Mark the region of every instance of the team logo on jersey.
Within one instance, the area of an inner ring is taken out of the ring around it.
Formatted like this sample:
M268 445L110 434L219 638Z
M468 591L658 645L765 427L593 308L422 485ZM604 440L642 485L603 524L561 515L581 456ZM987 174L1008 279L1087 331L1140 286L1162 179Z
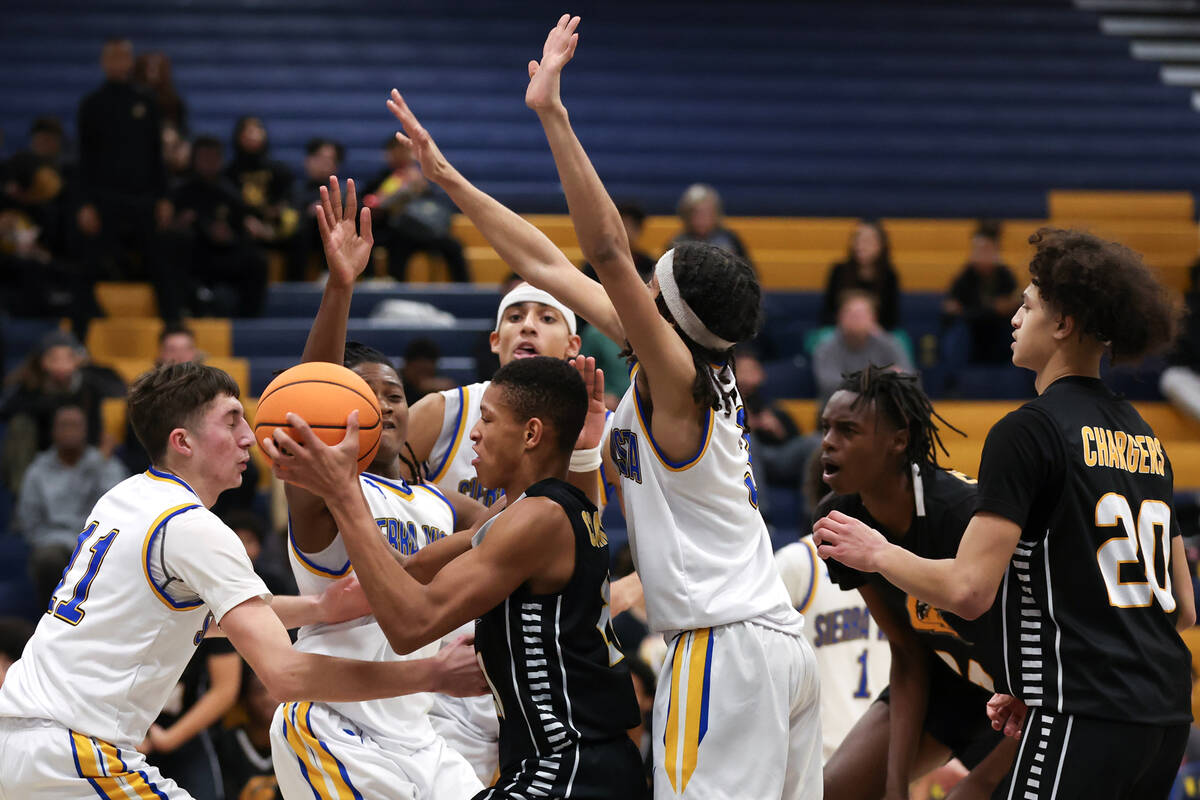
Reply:
M599 511L587 512L589 511L582 511L581 516L588 533L591 544L595 547L605 547L608 543L607 535L603 529Z
M911 624L914 630L922 632L940 634L960 638L959 634L948 624L937 609L927 603L909 595L906 603Z

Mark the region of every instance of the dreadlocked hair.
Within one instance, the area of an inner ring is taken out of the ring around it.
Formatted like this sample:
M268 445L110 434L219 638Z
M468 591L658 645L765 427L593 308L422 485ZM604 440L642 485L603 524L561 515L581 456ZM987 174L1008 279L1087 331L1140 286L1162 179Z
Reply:
M708 244L687 241L674 247L673 268L680 295L708 330L721 338L738 344L754 337L762 326L761 288L754 270L745 259ZM724 412L729 417L735 410L735 389L722 389L720 378L728 371L728 376L735 377L733 347L723 350L706 348L692 340L676 323L660 292L655 303L662 317L674 326L691 354L696 374L691 393L698 406ZM627 341L621 355L629 361L635 356ZM721 365L715 374L712 365Z
M382 351L357 341L351 340L346 343L344 352L343 365L351 369L365 363L373 363L395 368L391 360ZM404 443L408 453L407 458L402 452L396 455L408 469L412 477L411 484L420 485L424 484L428 476L424 466L416 456L407 439Z
M908 431L908 442L905 452L906 462L926 466L938 467L938 450L948 455L935 420L964 437L963 432L951 424L935 411L930 400L921 387L917 376L898 372L890 368L870 365L866 369L846 374L838 388L858 395L850 406L856 409L867 403L874 403L876 414L884 415L896 428Z

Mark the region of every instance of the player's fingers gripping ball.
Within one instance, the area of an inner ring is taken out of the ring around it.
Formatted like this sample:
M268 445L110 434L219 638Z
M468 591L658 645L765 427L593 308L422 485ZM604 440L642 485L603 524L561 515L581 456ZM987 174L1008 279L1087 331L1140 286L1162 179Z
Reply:
M254 422L255 439L259 442L272 435L277 428L282 428L293 438L297 438L296 432L288 425L286 416L289 412L297 414L307 423L318 438L332 447L341 442L346 432L346 420L351 411L359 410L359 445L357 468L360 473L373 461L379 446L382 429L380 408L375 394L361 377L344 366L328 362L309 362L297 365L278 375L266 388L260 398Z

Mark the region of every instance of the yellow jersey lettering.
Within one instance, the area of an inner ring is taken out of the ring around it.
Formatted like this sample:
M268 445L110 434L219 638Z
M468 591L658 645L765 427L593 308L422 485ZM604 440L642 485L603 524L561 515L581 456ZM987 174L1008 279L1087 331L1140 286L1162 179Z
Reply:
M1095 445L1095 436L1093 430L1088 426L1082 426L1081 433L1083 452L1083 457L1085 465L1091 467L1096 466L1097 462L1097 455Z
M1127 434L1123 431L1117 431L1113 433L1113 437L1116 450L1116 458L1114 462L1121 469L1129 471L1128 462L1126 458L1126 448Z
M589 540L593 547L601 547L606 546L608 542L606 533L604 532L599 511L590 512L582 511L581 516L589 536Z

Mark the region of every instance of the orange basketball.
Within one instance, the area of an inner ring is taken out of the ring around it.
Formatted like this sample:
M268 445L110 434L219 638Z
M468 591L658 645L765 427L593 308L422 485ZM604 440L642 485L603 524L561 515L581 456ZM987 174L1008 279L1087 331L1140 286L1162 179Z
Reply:
M259 400L254 422L255 439L259 444L281 426L295 439L295 433L288 427L286 416L288 412L296 413L308 423L319 439L334 446L344 438L346 418L352 410L358 409L360 430L359 438L358 471L362 472L373 460L378 449L382 430L380 409L375 393L361 377L344 366L328 362L306 362L293 367L280 374L266 387Z

